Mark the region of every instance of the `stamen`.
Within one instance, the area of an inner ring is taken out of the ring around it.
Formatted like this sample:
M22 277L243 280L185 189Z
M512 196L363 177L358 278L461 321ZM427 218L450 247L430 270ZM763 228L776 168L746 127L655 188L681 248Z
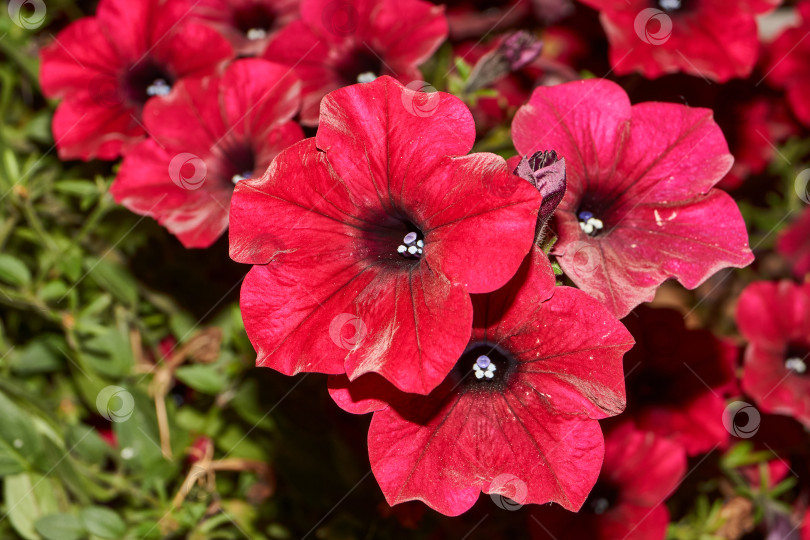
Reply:
M682 6L682 0L659 0L659 6L665 11L675 11L679 10Z
M604 227L604 223L599 219L594 217L593 213L588 211L580 211L577 216L582 231L591 236L594 236L600 232Z
M477 358L473 368L476 379L484 379L482 378L492 379L496 370L496 367L489 357L485 355L482 355Z
M246 37L250 40L257 40L266 38L267 34L266 30L259 28L250 28L246 33Z
M791 358L785 361L785 366L786 368L798 374L804 374L807 370L807 366L803 359L799 358Z
M232 181L234 185L241 181L252 177L252 171L247 171L240 174L236 174L232 177Z
M366 83L373 82L378 76L374 73L369 71L361 73L357 76L357 83Z
M161 78L157 78L146 90L147 95L151 97L156 96L165 96L169 94L171 90L171 86L167 82L167 81Z

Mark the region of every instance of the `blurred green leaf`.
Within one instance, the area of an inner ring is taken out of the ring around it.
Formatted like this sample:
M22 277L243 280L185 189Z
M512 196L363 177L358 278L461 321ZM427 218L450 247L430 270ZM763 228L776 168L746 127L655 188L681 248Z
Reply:
M123 537L126 531L126 524L115 512L107 508L95 506L81 510L80 514L81 520L88 532L98 537L115 540Z
M213 365L190 365L181 367L176 370L176 375L177 379L194 389L207 394L216 394L225 388L227 381L224 375Z
M31 281L31 273L25 264L17 258L8 254L0 254L0 280L14 286L20 287L29 285Z
M37 520L35 524L36 531L47 540L78 540L84 537L86 532L81 520L74 515L65 513L57 513L44 516Z

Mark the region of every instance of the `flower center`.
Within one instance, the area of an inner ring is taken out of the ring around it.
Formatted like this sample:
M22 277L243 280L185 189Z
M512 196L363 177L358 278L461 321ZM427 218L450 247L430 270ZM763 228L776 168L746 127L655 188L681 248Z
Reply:
M255 162L256 162L254 153L250 144L246 142L235 144L225 145L221 148L225 158L224 169L221 176L229 179L234 185L243 180L249 179L254 176Z
M396 250L399 255L407 259L421 259L424 248L424 241L420 232L416 231L411 231L404 235L402 241L398 246Z
M171 90L173 82L173 78L161 67L154 63L145 62L132 67L127 76L124 88L125 94L130 102L142 105L150 98L158 96L165 96L169 94Z
M365 45L361 45L346 55L346 57L335 67L345 84L349 85L357 83L371 82L379 76L383 74L384 68L383 63L379 56Z
M802 345L792 344L788 346L785 356L785 367L789 370L798 375L806 375L808 371L807 361L810 354L810 348Z
M582 507L584 511L599 515L601 515L613 508L619 500L619 489L602 481L598 481L588 498Z
M512 355L500 345L489 342L474 342L469 345L458 361L454 370L464 388L468 390L502 390L506 385L509 379L516 369L517 363Z
M583 210L577 214L581 230L590 236L595 237L604 229L604 224L601 219L596 218L592 212Z
M269 32L274 26L276 18L276 14L265 5L257 3L235 10L233 14L233 24L237 28L250 40L258 40L266 38Z

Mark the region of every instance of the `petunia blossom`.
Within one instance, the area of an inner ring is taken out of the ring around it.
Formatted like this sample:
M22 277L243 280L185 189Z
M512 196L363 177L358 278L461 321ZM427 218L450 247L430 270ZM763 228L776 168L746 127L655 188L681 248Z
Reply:
M801 18L801 24L796 27L787 28L770 44L765 68L767 81L771 86L785 91L787 101L798 119L806 126L810 126L810 74L808 70L810 66L810 43L806 38L810 28L810 2L801 2L796 6Z
M54 42L42 50L40 76L43 91L48 98L63 98L56 111L52 128L59 156L63 159L113 159L129 150L146 137L141 116L144 105L149 101L162 99L179 78L211 74L234 54L227 41L211 28L187 20L190 4L185 0L101 0L95 16L78 19L56 36Z
M707 330L686 328L681 313L670 309L654 309L641 306L623 320L634 337L637 345L625 356L624 363L627 379L627 414L634 419L639 428L676 441L691 455L707 452L725 443L729 435L723 424L723 416L726 405L722 390L735 378L733 369L737 351L720 340Z
M180 80L167 97L147 103L142 120L152 137L138 144L124 159L111 191L116 201L134 212L154 217L187 247L209 247L228 228L230 198L235 184L248 178L261 176L280 150L304 138L300 126L292 120L300 108L300 82L287 67L258 59L244 59L233 62L221 76Z
M670 517L665 502L683 479L687 466L686 455L678 444L667 439L638 429L630 422L623 422L607 432L605 440L605 458L601 475L581 510L575 514L556 507L531 509L529 525L533 540L549 540L567 538L577 538L597 540L661 540L665 539Z
M299 8L300 0L199 0L193 7L192 16L209 24L229 40L237 53L242 56L255 56L263 54L268 44L286 25L299 18Z
M758 407L764 412L791 416L806 426L810 426L810 373L807 368L810 361L810 283L796 284L789 281L775 282L757 282L750 285L741 293L736 312L736 321L741 333L748 343L745 353L742 389L754 399Z
M805 275L810 274L810 235L807 234L810 229L810 207L807 207L794 222L787 227L779 234L776 244L776 248L779 253L787 259L790 264L793 274L798 279L804 279ZM805 193L810 193L805 186Z
M652 299L659 284L673 277L692 290L721 268L747 266L753 259L743 218L731 196L712 187L726 175L733 161L724 138L709 110L668 103L643 103L632 106L624 89L607 80L594 79L535 89L530 102L519 110L512 125L513 141L519 153L526 155L551 147L566 160L568 186L565 197L554 217L553 227L559 238L553 252L568 277L578 286L609 306L619 318L628 314L636 305Z
M265 58L291 66L303 81L303 108L300 120L306 125L315 125L318 120L320 101L328 92L344 86L372 80L377 76L390 75L407 84L413 82L421 83L422 75L416 67L432 55L447 36L447 23L442 8L420 0L302 0L300 7L301 19L291 23L281 30L267 47Z
M350 383L346 377L333 377L330 382L330 393L340 406L353 413L374 411L367 438L372 469L389 505L417 499L445 515L458 515L472 507L482 492L504 496L520 504L556 502L573 511L581 507L598 476L603 456L603 439L597 419L620 414L625 404L621 357L634 344L631 336L618 320L598 302L577 289L556 285L549 261L539 248L535 248L514 278L504 287L490 294L473 295L474 319L472 335L449 377L428 396L404 394L362 378Z
M254 265L242 285L241 306L247 332L258 354L257 363L291 375L300 372L347 373L352 380L365 373L378 373L406 392L428 393L445 378L469 340L473 314L470 294L496 290L511 278L530 249L542 196L531 184L511 174L503 158L488 153L468 154L474 142L474 127L470 112L460 100L448 94L415 92L388 76L383 78L334 91L324 98L317 136L294 145L277 156L263 178L239 183L231 205L230 253L235 261Z
M616 73L622 75L638 71L648 78L655 78L669 73L682 72L721 82L737 77L744 78L750 74L756 62L759 46L756 15L773 10L782 0L738 0L731 2L724 0L581 0L586 4L600 11L600 18L610 43L610 61Z

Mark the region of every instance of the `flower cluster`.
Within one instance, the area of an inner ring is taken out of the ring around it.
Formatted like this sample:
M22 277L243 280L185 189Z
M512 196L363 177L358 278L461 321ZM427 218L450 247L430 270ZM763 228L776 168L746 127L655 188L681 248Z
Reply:
M759 412L790 417L810 430L810 284L798 284L810 271L809 209L769 240L786 215L756 244L773 243L778 261L762 271L775 279L725 288L717 272L748 267L755 260L740 205L725 189L741 189L782 153L775 145L801 132L810 122L805 32L810 21L810 2L801 3L797 25L775 38L765 59L767 89L725 105L725 89L694 91L698 98L671 99L681 78L664 91L637 81L681 73L712 86L753 74L761 46L756 22L776 9L778 1L663 0L506 2L483 13L471 1L443 7L423 0L101 0L96 15L70 23L42 52L41 79L44 95L59 99L52 130L61 159L121 159L109 191L117 203L137 214L152 217L186 248L209 248L227 233L230 259L246 266L238 307L258 365L288 375L323 373L333 403L353 415L371 415L367 436L368 463L389 506L418 500L443 515L458 516L474 507L483 491L500 506L557 503L525 513L534 538L663 538L671 515L663 503L685 480L688 458L700 463L716 450L727 452L717 465L748 489L783 490L781 460L742 459L739 452L781 444L769 435L738 451L735 439L751 438L759 426ZM588 38L563 25L548 28L541 41L531 27L582 15L602 24L610 49L604 60L620 78L587 77ZM809 205L810 169L795 178L795 193ZM491 29L511 28L483 44L463 40L481 37ZM736 313L737 336L731 322L709 328L720 314ZM708 316L693 316L703 302L712 304Z

